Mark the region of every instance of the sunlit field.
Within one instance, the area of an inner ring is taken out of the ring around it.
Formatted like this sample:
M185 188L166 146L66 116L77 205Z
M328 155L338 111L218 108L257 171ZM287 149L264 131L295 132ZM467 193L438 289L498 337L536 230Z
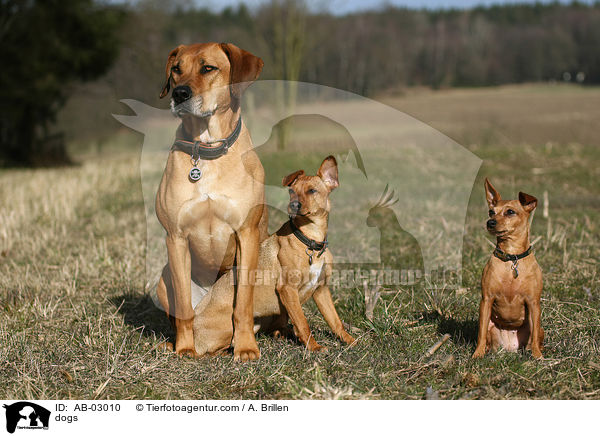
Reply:
M132 399L137 398L210 399L415 399L426 398L467 399L600 399L600 279L597 268L600 257L600 89L560 85L525 85L494 88L439 91L415 90L381 96L377 99L422 121L455 140L483 160L469 202L462 243L462 285L450 288L430 289L423 283L383 287L371 321L365 317L365 294L374 291L363 286L332 288L337 311L359 343L353 348L344 347L333 336L312 302L304 308L315 337L330 350L321 354L308 353L298 342L259 335L260 360L244 364L234 363L232 355L195 360L178 357L159 348L160 342L174 334L164 314L154 306L147 283L146 264L147 227L139 165L143 137L124 128L101 147L75 148L76 167L42 170L0 170L0 398ZM540 199L531 230L537 258L544 273L541 322L546 334L543 360L533 360L529 352L493 354L474 362L470 357L475 348L481 271L493 248L484 226L488 214L483 198L483 180L488 177L505 198L515 198L520 189ZM267 145L259 151L269 184L275 186L282 176L300 167L313 174L329 149L322 143L311 144L304 135L305 124L291 125L289 146L283 152ZM345 177L346 190L331 194L332 208L341 215L352 210L345 192L353 192L353 178ZM354 252L362 241L349 239L330 247L334 256ZM287 216L272 209L270 230L276 230ZM377 198L357 196L356 200L367 211ZM428 350L448 333L451 338L431 354ZM342 136L320 136L327 143L344 143ZM439 228L444 228L444 210L440 210ZM391 152L389 159L403 159ZM383 174L377 182L386 185ZM446 232L463 232L451 227Z

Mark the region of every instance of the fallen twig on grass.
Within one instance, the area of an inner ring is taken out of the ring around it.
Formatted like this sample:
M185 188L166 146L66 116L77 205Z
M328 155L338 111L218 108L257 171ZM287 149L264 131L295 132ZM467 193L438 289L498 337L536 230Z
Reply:
M425 355L428 357L432 356L450 337L450 334L445 334L442 338L427 351Z
M379 285L373 288L369 288L366 280L363 284L364 286L365 310L365 316L369 321L373 321L373 312L376 304L381 294Z

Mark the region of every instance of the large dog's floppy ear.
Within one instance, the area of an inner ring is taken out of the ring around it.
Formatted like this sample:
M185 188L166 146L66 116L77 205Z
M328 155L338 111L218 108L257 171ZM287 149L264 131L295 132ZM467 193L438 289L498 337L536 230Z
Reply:
M485 182L485 186L486 200L490 208L496 206L499 201L501 200L501 196L500 195L492 185L486 177Z
M283 186L290 186L299 176L304 175L304 170L299 170L295 172L294 172L283 178L282 183Z
M230 43L221 43L220 46L227 56L230 63L230 79L231 93L232 97L239 99L247 87L258 78L262 70L264 63L262 59Z
M339 186L338 173L337 160L331 155L325 158L320 167L317 174L323 181L329 190L331 191Z
M170 90L171 84L171 69L173 66L176 57L179 51L183 46L182 44L176 48L172 50L169 54L166 64L166 80L159 96L160 99L166 96Z

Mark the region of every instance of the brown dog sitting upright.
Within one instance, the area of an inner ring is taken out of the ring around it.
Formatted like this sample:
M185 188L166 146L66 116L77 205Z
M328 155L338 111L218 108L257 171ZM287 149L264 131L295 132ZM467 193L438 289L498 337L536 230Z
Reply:
M256 268L260 243L267 237L267 216L264 198L264 170L253 148L250 136L241 117L241 96L246 87L258 77L263 65L261 59L231 44L207 43L176 47L168 56L166 67L166 81L160 97L166 96L173 85L171 100L172 112L183 120L177 132L156 197L156 214L167 233L166 242L169 262L164 268L156 291L161 304L173 322L176 332L175 351L179 354L197 355L194 350L192 292L208 293L218 279L237 265L241 274ZM259 353L253 330L253 288L248 280L240 276L236 290L235 306L233 310L234 336L234 359L239 360L258 359Z
M346 344L354 343L354 338L346 332L334 306L327 282L331 275L333 258L327 246L328 219L330 207L329 193L339 185L337 165L334 156L329 156L322 163L316 176L306 176L302 170L294 172L283 179L283 185L289 187L290 199L288 207L290 218L281 228L262 243L255 277L254 296L254 308L255 330L269 332L280 331L287 326L289 314L297 337L311 352L325 349L314 339L301 306L312 297L331 330ZM228 347L232 336L231 309L234 296L231 271L218 281L207 296L197 305L194 326L197 354L216 353Z
M485 183L486 197L489 209L488 231L497 237L497 244L493 254L484 269L482 279L482 298L480 306L478 341L473 358L482 357L488 349L495 351L501 347L508 351L516 351L521 348L531 349L533 357L541 358L544 332L541 326L541 312L540 301L542 289L542 273L533 253L529 238L530 217L537 205L537 198L520 191L518 200L502 200L500 195L486 178Z

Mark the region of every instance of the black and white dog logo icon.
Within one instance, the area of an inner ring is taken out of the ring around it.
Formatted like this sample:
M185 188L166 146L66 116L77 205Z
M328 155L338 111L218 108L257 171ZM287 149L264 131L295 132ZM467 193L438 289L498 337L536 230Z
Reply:
M50 411L34 403L22 401L3 406L6 410L6 428L9 433L14 433L17 427L20 429L48 429L50 416Z

